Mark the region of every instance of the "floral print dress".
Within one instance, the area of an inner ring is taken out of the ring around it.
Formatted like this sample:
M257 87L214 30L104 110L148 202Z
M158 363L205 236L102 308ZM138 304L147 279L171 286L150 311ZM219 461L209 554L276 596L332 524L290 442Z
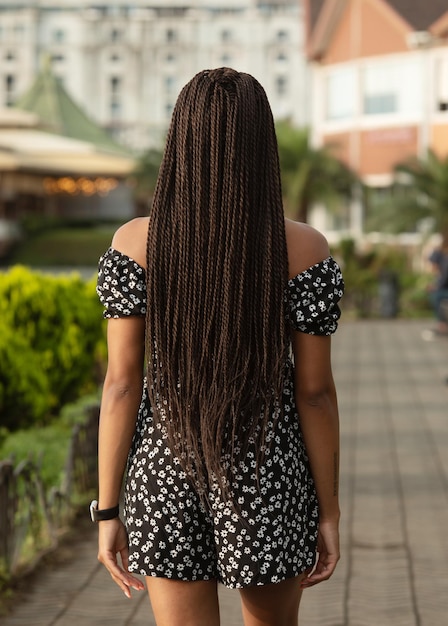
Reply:
M129 539L129 570L138 574L188 581L216 579L232 589L277 582L298 575L315 563L318 522L318 503L300 428L300 421L294 401L294 367L291 359L286 362L281 418L277 420L271 433L272 441L256 480L256 450L249 447L244 457L235 450L233 494L239 510L222 498L218 483L210 480L207 507L200 499L193 484L168 446L167 435L163 422L154 422L145 382L134 437L128 461L125 491L125 518ZM289 280L285 296L287 321L293 329L309 334L329 335L335 332L340 314L338 302L343 293L343 282L340 268L331 256ZM110 247L99 261L97 292L105 308L104 315L106 319L146 314L145 270L131 258ZM273 408L271 420L277 417Z

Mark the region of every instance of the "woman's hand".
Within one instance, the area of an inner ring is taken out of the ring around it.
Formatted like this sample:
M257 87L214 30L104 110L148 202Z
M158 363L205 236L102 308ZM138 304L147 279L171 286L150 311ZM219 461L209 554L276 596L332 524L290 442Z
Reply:
M309 574L302 580L301 585L302 589L310 587L329 579L333 573L340 558L339 543L338 521L321 521L319 527L318 541L317 546L318 556L316 564Z
M119 586L129 599L131 595L130 587L139 591L144 589L144 585L142 581L127 572L129 551L127 533L124 525L119 518L113 518L115 519L102 521L98 523L99 529L99 543L98 560L106 567L115 583ZM118 564L117 557L118 552L120 555L123 568Z

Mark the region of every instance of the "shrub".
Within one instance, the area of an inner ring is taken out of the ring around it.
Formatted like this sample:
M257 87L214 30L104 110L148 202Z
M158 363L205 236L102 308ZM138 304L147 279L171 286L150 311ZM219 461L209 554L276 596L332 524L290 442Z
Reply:
M0 417L3 425L13 430L36 422L42 424L63 405L84 393L93 390L97 384L96 369L100 355L104 354L104 330L101 313L101 306L96 295L93 281L85 282L77 275L55 277L45 275L17 266L0 276L0 316L2 320L2 330L0 334Z
M25 338L3 322L0 328L0 414L2 426L12 430L20 426L26 426L42 421L55 405L55 399L51 392L48 378L41 369L39 355L33 351Z
M360 317L374 317L380 315L379 294L379 285L383 275L389 275L395 282L400 305L398 313L404 317L415 317L430 314L429 302L425 288L427 281L426 277L413 271L411 265L411 259L405 250L387 245L380 245L365 251L358 251L354 239L341 240L335 251L335 255L340 258L346 289L342 304L345 309Z

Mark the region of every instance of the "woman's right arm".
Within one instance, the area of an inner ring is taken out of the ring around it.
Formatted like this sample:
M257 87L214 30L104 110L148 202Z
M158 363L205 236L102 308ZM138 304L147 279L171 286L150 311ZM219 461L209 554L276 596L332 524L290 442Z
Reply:
M99 479L99 509L108 509L118 504L125 468L135 429L139 406L142 398L145 343L145 317L141 305L135 307L137 314L115 317L108 320L107 333L108 363L102 394L99 431L98 461ZM130 598L130 587L139 590L143 589L143 583L127 571L128 559L128 542L126 530L120 518L99 522L99 545L98 558L105 566L118 586L122 589L126 596ZM146 259L146 243L148 224L148 218L136 218L120 227L115 234L111 246L116 251L120 251L144 268ZM122 566L118 563L117 554L120 554ZM141 272L139 280L144 280Z
M143 387L144 337L145 317L130 317L119 319L109 319L108 324L108 366L102 394L99 430L98 463L99 475L99 509L108 509L118 504L127 459L135 429L137 416ZM128 558L128 543L126 530L120 519L117 518L99 522L99 541L98 558L108 570L112 578L129 598L131 588L142 591L143 585L141 581L127 572ZM118 563L117 554L121 556L122 566Z

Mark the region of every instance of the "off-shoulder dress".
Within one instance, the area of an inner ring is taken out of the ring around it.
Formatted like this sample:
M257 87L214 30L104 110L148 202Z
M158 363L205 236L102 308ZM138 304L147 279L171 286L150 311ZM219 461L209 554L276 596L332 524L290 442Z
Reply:
M239 588L276 582L299 575L315 562L318 522L318 503L300 428L300 419L294 402L293 362L289 358L285 364L285 382L282 401L283 409L272 434L273 440L260 469L258 485L255 470L256 451L249 448L245 457L238 460L233 492L238 505L238 514L232 505L221 498L220 487L212 482L209 487L209 507L204 506L193 485L169 447L163 423L154 421L145 383L137 420L136 430L128 460L125 490L125 518L129 539L129 571L141 574L189 581L217 579L228 587ZM294 330L317 335L330 335L336 331L340 314L339 303L344 286L340 268L331 256L289 280L285 294L286 320ZM97 292L105 308L105 319L146 315L145 270L131 258L110 247L100 259Z

